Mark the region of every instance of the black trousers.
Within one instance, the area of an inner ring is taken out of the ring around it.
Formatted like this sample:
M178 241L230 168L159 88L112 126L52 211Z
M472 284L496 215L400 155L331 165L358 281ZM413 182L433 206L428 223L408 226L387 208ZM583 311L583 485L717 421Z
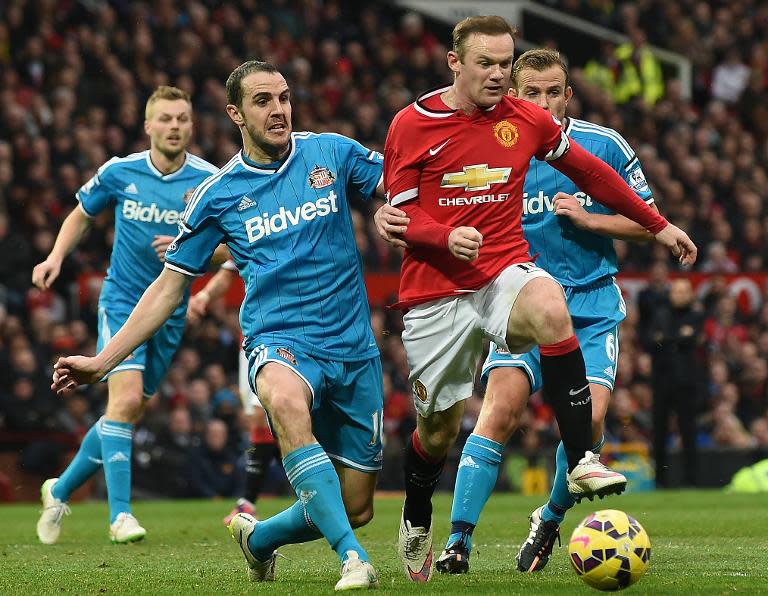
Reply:
M667 381L654 383L654 392L652 408L653 430L653 448L656 465L656 482L658 487L665 487L670 485L670 479L668 473L668 448L667 441L670 415L674 412L677 416L678 427L681 438L683 454L682 484L692 486L696 486L696 468L697 464L696 445L696 419L697 389L693 386L672 384Z

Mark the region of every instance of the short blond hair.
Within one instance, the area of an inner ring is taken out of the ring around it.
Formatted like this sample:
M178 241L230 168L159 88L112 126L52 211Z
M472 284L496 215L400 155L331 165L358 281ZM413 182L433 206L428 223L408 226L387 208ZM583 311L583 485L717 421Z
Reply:
M503 17L499 16L487 15L489 16L473 16L467 17L458 23L454 28L452 34L453 46L453 50L458 56L460 60L463 60L466 50L466 42L469 36L474 33L489 35L501 35L508 34L514 39L518 31L506 21Z
M151 117L152 107L157 101L162 99L169 100L184 100L191 106L191 97L187 92L179 88L171 86L162 85L157 88L147 100L145 108L145 119L149 120Z
M558 51L547 49L533 49L525 52L514 62L511 75L513 87L517 89L519 73L524 69L528 68L538 72L542 72L553 66L557 66L561 68L565 75L565 86L569 86L569 78L568 69L566 64Z

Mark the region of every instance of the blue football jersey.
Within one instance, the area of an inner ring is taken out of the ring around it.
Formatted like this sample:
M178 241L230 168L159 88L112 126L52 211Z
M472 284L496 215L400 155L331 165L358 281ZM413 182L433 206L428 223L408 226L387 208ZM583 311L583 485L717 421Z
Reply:
M254 164L240 152L214 176L196 190L182 218L179 235L167 250L165 266L188 275L200 275L205 271L213 251L219 243L226 242L245 285L245 296L240 313L240 322L245 337L244 347L248 353L264 342L295 346L308 355L334 360L351 361L373 357L379 353L370 326L370 316L360 257L357 251L347 193L353 188L365 198L371 197L381 179L383 155L365 148L355 141L337 134L292 133L288 156L275 164Z
M181 214L185 207L185 194L189 194L205 179L219 169L197 156L187 154L183 167L171 174L163 175L151 162L150 151L146 150L123 157L112 158L99 168L96 174L77 191L76 197L84 213L92 218L108 208L114 208L115 228L111 260L102 292L102 300L118 299L136 302L161 271L163 266L151 245L156 235L176 235Z
M545 162L532 159L524 184L523 207L523 224L524 234L530 245L530 255L537 255L536 264L548 272L564 286L585 286L599 279L617 272L616 256L611 238L579 229L567 217L554 215L553 198L556 193L561 191L575 196L589 213L614 214L612 210L604 206L582 191L566 176ZM649 204L653 203L653 197L644 175L639 160L624 138L614 130L581 120L568 118L566 133L588 151L601 159L617 171L638 195Z

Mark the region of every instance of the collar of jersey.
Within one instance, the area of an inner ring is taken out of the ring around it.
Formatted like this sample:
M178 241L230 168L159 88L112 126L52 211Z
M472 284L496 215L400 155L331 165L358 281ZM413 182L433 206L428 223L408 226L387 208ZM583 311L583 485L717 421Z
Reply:
M241 149L238 154L239 161L245 169L256 173L265 174L273 174L281 172L286 166L295 154L296 144L294 133L291 133L290 146L287 155L280 160L269 164L264 164L255 162L248 158Z
M414 103L414 107L416 111L426 116L434 118L446 118L462 111L457 109L435 110L426 106L424 102L428 99L448 91L453 85L437 87L427 91L418 97ZM495 109L497 103L489 108L481 108L480 110L484 112L489 112ZM476 110L473 114L478 112Z
M150 155L151 151L147 150L145 158L148 166L151 171L157 176L164 180L168 180L173 178L178 175L184 170L186 166L189 161L189 153L185 152L185 159L183 163L179 169L171 173L167 174L163 174L152 162Z

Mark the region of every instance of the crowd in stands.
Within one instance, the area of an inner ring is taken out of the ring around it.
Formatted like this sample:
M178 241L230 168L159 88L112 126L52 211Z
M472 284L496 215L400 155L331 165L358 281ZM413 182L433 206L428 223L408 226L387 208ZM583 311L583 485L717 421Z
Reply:
M451 29L384 3L326 0L278 0L223 3L210 0L109 1L7 0L0 8L0 435L32 431L40 442L48 430L83 434L101 413L106 393L104 386L89 387L62 401L49 390L52 364L59 354L93 353L96 342L96 300L112 246L111 218L98 217L90 234L70 257L51 291L31 289L31 269L48 255L63 218L75 205L74 193L110 157L145 149L148 145L143 129L143 104L157 84L175 84L193 97L196 132L191 152L221 166L239 149L239 134L226 115L225 79L245 59L257 58L277 64L291 85L295 130L337 131L381 151L391 117L422 91L451 81L445 60ZM689 233L701 249L695 270L717 275L741 271L768 271L768 6L756 0L646 2L552 0L549 5L629 35L628 44L604 47L589 63L570 65L575 95L568 114L618 129L636 150L662 213ZM246 426L237 397L238 314L218 302L201 322L190 326L166 380L136 433L136 465L158 481L146 489L173 495L238 496ZM699 446L768 447L768 302L748 313L728 291L724 278L717 277L693 305L701 314L701 328L695 330L694 354L700 367L695 399L690 400ZM659 310L668 307L668 281L680 271L662 249L616 242L622 271L650 272L651 282L638 303L630 301L622 335L617 386L607 421L608 441L651 441L655 338L646 334ZM374 307L371 321L384 358L386 392L385 427L391 454L414 425L400 313ZM371 216L379 204L356 202L354 222L366 274L398 271L399 255L376 235ZM535 396L514 445L530 452L555 445L557 432L550 410ZM665 74L648 49L648 43L677 52L693 61L694 75L691 99L686 99L680 81ZM482 392L480 388L468 407L467 430L472 426ZM680 438L673 418L666 441L674 446ZM558 40L527 40L554 45Z

